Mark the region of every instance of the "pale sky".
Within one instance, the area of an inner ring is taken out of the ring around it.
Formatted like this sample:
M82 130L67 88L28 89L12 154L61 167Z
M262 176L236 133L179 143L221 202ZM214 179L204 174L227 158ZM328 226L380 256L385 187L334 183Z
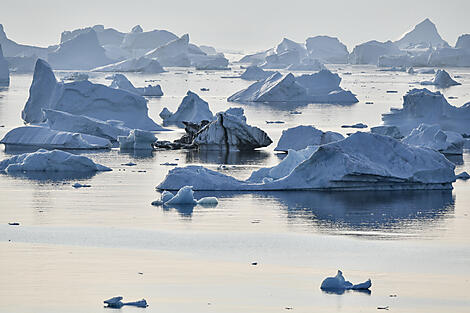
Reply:
M357 0L353 1L339 0L320 1L310 0L271 1L265 0L238 0L233 1L213 0L186 1L170 0L158 1L143 0L1 0L0 20L9 38L19 43L46 46L58 43L62 31L100 24L126 32L139 23L145 30L166 29L178 35L189 33L192 43L211 45L217 48L250 51L267 49L277 44L284 37L303 43L307 37L318 35L336 36L351 49L357 44L374 39L382 41L390 39L395 40L422 20L428 17L435 23L442 37L453 45L460 34L470 33L470 0Z

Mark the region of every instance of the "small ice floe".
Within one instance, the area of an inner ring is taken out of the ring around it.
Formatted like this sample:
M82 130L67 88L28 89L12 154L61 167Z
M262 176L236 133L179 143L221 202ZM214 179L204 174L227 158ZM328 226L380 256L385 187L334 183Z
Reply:
M131 162L126 163L120 164L123 166L135 166L138 164Z
M198 204L204 206L215 206L219 203L216 197L204 197L198 200L194 199L194 191L192 190L192 186L183 186L175 195L168 191L164 191L161 195L161 199L152 202L152 205L164 205L168 206L177 205L196 205Z
M18 226L21 224L17 222L9 222L8 225L13 226Z
M77 188L87 188L91 187L91 185L85 184L81 184L77 182L78 183L73 184L72 187Z
M366 104L374 104L374 102L368 101L366 102L364 103Z
M267 124L283 124L286 122L282 121L276 120L278 121L266 121Z
M296 115L302 114L302 112L300 111L290 111L289 114Z
M357 284L353 284L345 279L342 274L342 271L338 270L336 277L328 277L325 279L323 281L320 288L324 291L340 292L346 290L368 290L372 285L370 279L362 283Z
M343 125L340 127L345 128L367 128L368 126L366 124L362 123L355 123L357 124L349 125Z
M179 164L175 163L166 162L164 163L160 163L160 165L165 166L176 166Z
M104 301L104 302L107 306L105 307L110 308L114 308L118 309L124 306L133 306L143 308L149 307L145 299L139 300L140 301L128 302L122 302L123 297L121 296L117 296Z
M458 179L465 180L465 181L469 179L470 179L470 174L469 174L465 171L461 173L455 176L457 177L454 178Z
M208 91L211 89L207 88L200 88L200 91Z

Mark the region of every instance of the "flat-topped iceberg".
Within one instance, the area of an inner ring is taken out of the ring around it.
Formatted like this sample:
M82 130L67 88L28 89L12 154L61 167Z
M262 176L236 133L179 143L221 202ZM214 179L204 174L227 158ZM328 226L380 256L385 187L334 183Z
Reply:
M399 55L404 53L391 41L381 42L374 40L368 42L355 46L355 47L349 57L349 62L353 64L370 64L377 65L380 57L386 55Z
M107 149L111 148L111 142L107 139L95 136L64 131L60 131L41 126L22 126L10 130L0 141L0 143L11 146L24 146L39 147L49 149Z
M204 127L198 132L193 142L199 149L204 150L242 151L248 150L269 146L273 142L266 133L257 127L250 126L246 123L246 119L242 108L231 108L226 111L217 113L215 120Z
M350 282L345 280L343 276L342 271L338 270L337 275L333 277L328 277L323 280L320 287L322 290L327 291L337 292L347 290L368 290L372 285L370 279L365 282L357 284L353 284Z
M179 38L174 34L165 30L156 30L148 31L144 32L142 28L138 25L136 25L131 32L127 33L123 39L121 44L121 48L131 51L139 51L146 52L164 45L173 40Z
M438 70L435 75L435 78L431 81L426 81L419 83L422 85L432 85L436 86L440 88L446 88L457 85L461 85L462 84L452 79L448 72L444 70Z
M211 111L207 102L202 99L194 92L188 91L175 113L170 112L167 108L164 108L160 114L160 116L163 120L164 125L175 124L181 126L183 122L189 122L199 124L202 120L212 121L214 117Z
M2 47L0 43L0 86L8 86L10 82L10 77L9 67L8 63L4 57Z
M136 72L156 74L166 72L157 60L149 58L143 56L141 57L128 59L115 63L93 69L92 71L101 72Z
M19 172L86 172L107 171L111 171L111 169L105 166L95 163L87 157L72 154L68 152L57 150L49 151L42 149L35 152L20 154L4 160L0 162L0 172L12 173Z
M246 68L245 72L239 77L244 80L255 81L264 80L269 77L273 75L275 73L272 71L266 71L262 69L255 65L254 66L250 66Z
M291 73L283 75L278 72L264 80L256 82L251 85L246 89L240 91L229 97L227 101L242 102L290 102L294 101L320 103L354 103L358 101L354 94L349 91L343 90L340 86L341 79L338 74L334 74L327 70L323 70L313 74L306 74L296 77Z
M54 110L44 109L43 111L48 125L51 129L76 133L86 134L108 139L115 142L119 136L127 136L131 132L129 128L122 126L122 122L118 121L103 121L91 118L86 116L76 115L65 112Z
M327 63L339 64L343 64L348 63L348 57L349 53L347 49L346 45L340 42L338 38L334 37L324 36L314 36L306 39L306 47L308 51L310 58L315 58Z
M136 87L129 81L125 75L121 74L112 74L112 81L109 87L116 89L124 90L138 95L145 96L159 96L157 97L164 96L160 85L153 85L155 86L149 85L145 87Z
M29 97L22 112L22 117L25 122L30 123L40 123L45 121L42 109L51 109L70 113L70 114L86 116L104 121L111 120L123 121L123 126L130 128L136 128L146 130L162 130L162 127L155 123L148 115L148 109L146 99L139 95L122 90L115 89L99 84L92 83L87 80L67 83L57 82L51 68L45 61L38 59L33 77L33 81L30 88Z
M454 131L464 135L470 135L470 104L468 103L460 107L456 107L449 104L443 95L438 91L433 93L427 89L411 89L403 98L403 108L400 109L392 108L390 113L386 113L382 115L382 119L387 126L397 126L402 134L408 134L413 129L423 123L432 125L437 123L444 131Z
M88 31L80 34L60 44L58 48L48 54L48 61L54 69L70 69L89 70L99 66L102 66L113 62L106 55L105 50L99 43L96 33L92 28Z
M452 184L455 180L454 165L440 153L430 149L407 145L390 137L367 133L358 132L343 140L320 146L306 159L297 165L285 176L278 179L262 179L262 183L254 183L248 180L243 181L200 166L190 166L172 169L158 188L164 190L176 190L185 185L192 185L194 190L243 190L252 191L275 190L406 190L429 189L452 189Z
M410 145L421 146L436 150L444 154L448 154L459 155L463 154L464 139L461 134L451 131L442 131L439 125L434 125L421 124L417 128L413 129L409 135L402 139L402 142Z
M318 129L313 126L300 125L283 131L278 143L274 151L282 151L286 152L290 149L295 150L299 150L304 149L308 146L317 146L344 139L344 136L338 133L329 131L325 132Z
M153 150L153 145L157 140L154 134L148 131L138 130L140 129L131 130L128 136L119 136L117 139L119 143L120 150Z

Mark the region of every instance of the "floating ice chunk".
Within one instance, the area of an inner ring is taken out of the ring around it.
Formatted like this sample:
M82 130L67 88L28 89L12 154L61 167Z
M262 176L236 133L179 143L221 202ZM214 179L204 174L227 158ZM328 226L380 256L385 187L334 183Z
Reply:
M146 87L138 88L134 87L132 83L128 80L126 76L122 74L114 74L111 76L112 80L110 86L111 88L124 90L138 95L147 96L162 96L163 94L162 90L160 85L154 85L156 86L149 85Z
M140 129L131 130L128 136L118 136L117 141L118 139L119 145L121 150L153 150L153 145L157 140L154 134L148 131L138 130Z
M394 190L439 189L452 189L452 183L455 179L454 165L440 153L430 149L407 145L390 137L367 133L357 132L343 140L320 146L316 150L312 155L299 164L286 176L279 179L260 183L254 183L248 180L244 181L198 166L190 166L172 169L158 188L164 190L174 190L186 185L192 185L195 190L347 190Z
M464 139L461 134L450 131L442 131L439 125L434 125L421 124L417 128L413 129L409 135L402 139L402 142L410 145L421 146L436 150L444 154L454 154L459 155L463 154Z
M466 180L470 179L470 174L468 174L468 173L464 171L465 172L459 173L461 174L456 175L456 179Z
M370 64L377 65L379 60L379 56L390 55L399 55L404 53L399 49L394 43L390 41L384 42L380 42L373 40L356 46L353 50L349 57L350 63L355 64Z
M355 123L357 124L347 125L343 125L340 127L345 128L367 128L368 126L366 124L362 123Z
M53 110L44 109L43 112L48 124L51 129L91 135L108 139L109 140L116 141L118 136L127 136L131 132L129 128L120 125L114 121L102 121L84 116L71 114L70 113Z
M75 81L88 80L89 78L88 74L80 72L74 72L67 75L62 78L62 81Z
M274 74L274 72L270 71L265 71L257 66L249 66L245 71L240 77L242 79L252 81L264 80Z
M148 109L146 99L141 96L122 90L113 89L100 84L95 84L88 81L79 81L67 83L58 83L49 65L45 61L38 59L36 63L35 70L28 100L22 112L22 117L25 122L30 123L39 123L45 121L42 109L50 109L62 111L77 115L83 115L104 121L109 120L118 120L123 122L125 127L142 129L147 130L162 130L164 129L148 117Z
M382 114L382 119L385 125L392 126L397 126L402 134L408 134L413 129L423 123L432 125L437 123L444 131L454 131L464 135L470 135L470 104L465 104L460 107L455 107L449 104L443 95L439 92L432 92L427 89L412 89L403 98L403 108L399 109L392 108L390 113Z
M112 147L111 142L107 139L91 135L62 131L54 130L47 127L39 126L22 126L10 130L0 141L2 144L13 146L26 146L39 147L49 149L108 149Z
M313 58L321 60L327 63L338 64L343 64L348 63L348 56L349 54L346 45L340 42L338 38L334 37L324 36L314 36L306 39L306 47L308 51L310 58Z
M259 128L251 126L246 123L246 118L243 113L243 109L237 109L231 108L225 112L220 112L216 114L216 119L207 125L198 132L193 142L200 150L215 150L236 151L251 150L269 145L273 142L266 133Z
M188 91L175 113L170 112L167 108L164 108L160 114L161 119L162 118L165 125L174 124L180 125L183 121L186 122L196 123L197 124L204 120L210 121L214 119L212 112L210 111L208 103L200 98L197 94L190 91Z
M56 69L72 69L89 70L96 67L108 64L113 61L106 56L105 49L100 45L95 31L91 29L88 31L78 35L60 44L58 48L48 54L48 62Z
M110 299L104 301L108 308L114 308L118 309L123 307L124 306L133 306L143 308L149 307L145 299L139 300L140 301L128 302L122 302L123 297L121 296L117 296L119 297L114 297Z
M85 184L81 184L77 182L78 183L73 184L72 187L77 188L87 188L91 187L91 185Z
M10 82L9 71L9 67L8 63L5 59L3 53L2 47L0 43L0 86L8 86Z
M319 72L309 75L307 74L297 77L292 74L283 75L277 72L263 81L259 81L254 83L246 89L240 91L229 97L227 101L242 102L288 102L297 101L319 103L354 103L358 101L356 97L349 91L345 91L339 87L341 79L337 74L334 74L327 70L323 70Z
M90 159L88 157L72 154L68 152L57 150L49 151L42 149L35 152L20 154L4 160L0 162L0 170L7 173L20 172L86 172L107 171L111 171L111 169L105 166L95 163Z
M174 205L181 204L186 205L194 205L198 202L194 199L194 193L191 186L185 186L180 189L174 197L164 203L164 204L169 205Z
M197 204L204 206L217 206L218 204L218 199L215 197L204 197L198 200L197 199Z
M308 146L316 146L344 139L344 136L338 133L329 131L325 132L319 130L313 126L306 126L302 125L296 127L283 130L281 137L279 140L278 144L274 150L277 151L288 151L289 149L298 150L304 149Z
M350 282L345 280L340 270L338 270L337 276L333 277L328 277L325 279L323 281L320 288L323 290L328 291L335 291L348 290L352 289L353 290L366 290L370 288L371 286L371 281L370 279L363 283L357 284L355 285Z
M195 67L198 70L229 70L228 66L229 62L222 53L214 55L196 54L189 54L189 58L191 61L191 65Z
M434 79L431 81L425 81L421 82L421 85L434 85L441 88L447 88L451 86L460 85L462 84L460 83L459 83L452 79L450 75L444 70L438 70L436 74Z
M174 194L168 191L163 191L162 195L161 196L161 201L164 203L168 202L170 200L174 197Z
M153 74L166 72L157 60L145 57L141 57L139 58L133 58L122 61L104 66L93 69L92 71L101 72L132 72L151 73Z
M389 136L396 139L402 139L403 137L398 127L394 126L375 126L377 127L373 127L370 129L371 133L379 134L380 135Z

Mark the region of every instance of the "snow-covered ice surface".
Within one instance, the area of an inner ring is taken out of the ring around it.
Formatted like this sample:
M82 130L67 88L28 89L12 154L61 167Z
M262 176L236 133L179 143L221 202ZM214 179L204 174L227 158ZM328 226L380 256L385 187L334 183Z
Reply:
M1 311L50 313L111 312L103 307L102 300L121 294L125 301L145 298L150 306L144 309L123 306L122 311L169 312L236 312L249 311L267 313L293 308L292 312L328 312L353 313L361 311L376 312L378 306L388 306L394 312L466 313L469 307L467 278L470 274L468 239L470 208L469 181L457 180L449 191L337 192L194 192L195 199L211 196L219 198L217 207L157 207L149 204L161 196L153 189L173 167L159 164L200 165L245 180L253 171L278 164L282 156L273 153L275 143L258 151L226 153L211 151L187 151L123 152L116 150L78 152L96 162L111 167L113 171L71 179L33 180L20 176L0 175L0 260L9 266L0 266L0 275L9 285L2 290ZM341 125L359 122L372 126L381 125L381 114L401 105L403 96L410 88L417 87L409 82L432 79L433 75L419 73L413 76L403 72L378 72L376 67L340 65L326 66L343 78L341 86L357 94L358 103L346 106L315 103L241 104L249 124L262 128L276 144L283 130L301 125L315 125L318 129L346 134L356 130L342 129ZM234 66L232 72L221 71L189 73L187 68L168 68L169 72L158 74L125 73L135 86L159 83L164 90L164 97L148 99L148 116L160 124L159 114L165 106L174 113L188 90L211 89L201 95L214 113L224 111L235 104L226 102L226 97L252 84L237 78L220 78L227 76L239 76L245 71ZM12 73L10 87L0 90L0 126L0 137L23 123L20 112L27 99L32 76ZM347 292L340 296L322 292L319 287L324 278L335 274L338 269L343 270L346 279L354 283L372 278L372 293ZM440 90L452 106L460 107L470 100L466 87L470 82L470 70L463 68L443 68L464 85ZM461 157L449 158L456 163L455 173L470 172L468 149ZM157 133L158 140L172 140L182 136L182 129L174 128L173 132ZM105 73L89 73L91 82L110 85ZM0 145L0 160L11 157L17 152L5 151ZM93 186L76 189L71 186L76 182ZM266 120L283 120L285 124L266 124ZM9 226L7 222L19 222L20 226ZM132 167L120 165L129 162L136 163Z
M159 116L163 119L164 126L165 125L175 124L181 126L183 122L189 122L197 124L204 120L209 121L213 120L213 114L210 109L208 103L202 99L195 93L191 91L187 91L186 95L183 99L176 112L172 113L165 106Z
M339 133L328 131L324 132L312 126L301 125L296 127L287 129L283 131L278 143L274 151L282 151L286 152L290 149L295 150L299 150L304 149L308 146L317 146L344 139L344 136Z
M129 135L125 136L117 136L117 140L119 143L119 148L122 150L152 150L153 148L152 144L158 140L152 132L140 130L136 129L130 131Z
M411 145L426 147L432 149L433 149L445 154L450 154L459 155L463 153L464 139L461 134L450 131L442 131L438 125L434 125L420 124L417 128L413 129L409 135L402 139L402 142Z

